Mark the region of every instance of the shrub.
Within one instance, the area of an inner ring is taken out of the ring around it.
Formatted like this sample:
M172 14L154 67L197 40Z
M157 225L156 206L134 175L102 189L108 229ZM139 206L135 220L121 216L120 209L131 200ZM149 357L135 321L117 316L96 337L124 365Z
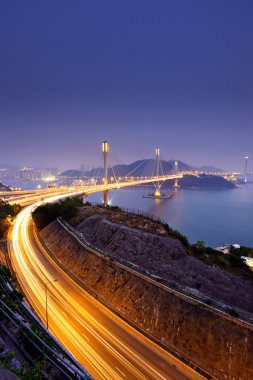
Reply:
M35 222L38 228L43 228L47 225L53 221L58 217L62 216L63 218L68 219L76 215L77 211L77 208L83 205L82 201L77 198L66 198L65 200L57 203L47 204L39 206L32 214Z
M5 235L11 224L13 218L17 215L21 208L20 206L15 204L13 205L11 205L0 200L0 238L1 238Z
M227 308L226 311L228 314L234 317L238 318L239 317L239 313L235 310L230 308Z
M236 267L245 267L245 263L243 259L239 256L233 254L229 254L227 257L227 259L231 265L231 266Z

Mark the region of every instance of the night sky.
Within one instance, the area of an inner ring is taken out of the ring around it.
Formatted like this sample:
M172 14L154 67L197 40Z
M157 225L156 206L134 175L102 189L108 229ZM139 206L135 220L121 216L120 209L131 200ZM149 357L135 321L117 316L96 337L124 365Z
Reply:
M0 165L57 166L61 168L79 168L81 163L90 166L100 163L102 140L107 139L111 144L114 164L152 157L155 146L160 146L164 159L179 159L194 165L210 164L226 168L239 161L246 155L253 156L253 1L191 0L160 0L70 1L58 0L40 1L0 0Z

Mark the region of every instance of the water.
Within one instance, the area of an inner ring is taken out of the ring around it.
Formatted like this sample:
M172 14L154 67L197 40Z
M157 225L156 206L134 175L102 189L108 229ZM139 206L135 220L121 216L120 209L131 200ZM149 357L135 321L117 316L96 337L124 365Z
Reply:
M21 188L25 190L34 190L38 188L39 185L42 189L43 189L47 187L48 183L44 181L39 180L35 181L21 181L15 178L4 178L0 180L0 182L13 187Z
M113 205L134 209L157 216L163 219L173 228L179 231L189 238L190 242L195 242L202 239L208 245L214 247L224 244L232 244L237 243L241 245L253 246L253 184L247 184L235 189L227 190L186 190L180 189L173 198L160 200L143 198L143 195L148 193L151 189L121 189L117 191L110 191L109 195ZM92 202L102 202L102 194L91 194L88 199Z
M172 228L176 229L189 238L192 243L202 239L208 245L214 247L229 243L233 244L235 243L253 247L253 182L238 188L229 190L186 190L180 189L173 198L159 200L143 198L143 194L147 194L155 188L141 188L122 189L115 191L110 191L109 195L113 205L117 205L123 207L136 210L159 217L166 221ZM5 179L5 183L12 186L21 187L24 189L36 189L39 184L44 189L47 184L42 181L31 181L25 182L12 179ZM92 202L102 202L104 196L100 193L89 195L88 200Z

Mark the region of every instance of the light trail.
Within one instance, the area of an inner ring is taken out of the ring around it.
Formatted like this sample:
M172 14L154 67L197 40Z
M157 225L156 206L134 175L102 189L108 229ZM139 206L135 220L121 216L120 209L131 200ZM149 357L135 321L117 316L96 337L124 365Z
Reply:
M91 374L97 379L115 379L166 380L203 379L200 375L152 342L102 305L64 273L48 255L35 236L31 215L31 211L43 202L39 202L34 205L26 207L18 215L9 236L9 249L12 264L19 282L29 302L44 324L46 320L45 303L45 283L57 279L57 282L52 283L48 288L48 311L49 329L54 335ZM49 198L49 202L57 201L64 196L62 194ZM65 194L65 196L81 195L83 191ZM88 191L97 191L97 187L92 187Z

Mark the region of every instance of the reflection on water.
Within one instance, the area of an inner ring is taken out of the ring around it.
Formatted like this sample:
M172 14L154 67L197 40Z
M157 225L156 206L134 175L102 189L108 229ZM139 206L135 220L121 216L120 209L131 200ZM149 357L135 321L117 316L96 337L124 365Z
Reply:
M171 199L155 199L143 198L143 195L148 193L151 189L124 189L109 192L113 205L117 205L151 214L159 217L166 221L170 226L187 236L191 242L199 240L204 240L207 245L214 246L229 243L235 243L246 245L253 246L253 184L247 184L235 189L229 190L185 190L179 189ZM100 202L102 198L100 194L93 194L89 196L89 201Z

